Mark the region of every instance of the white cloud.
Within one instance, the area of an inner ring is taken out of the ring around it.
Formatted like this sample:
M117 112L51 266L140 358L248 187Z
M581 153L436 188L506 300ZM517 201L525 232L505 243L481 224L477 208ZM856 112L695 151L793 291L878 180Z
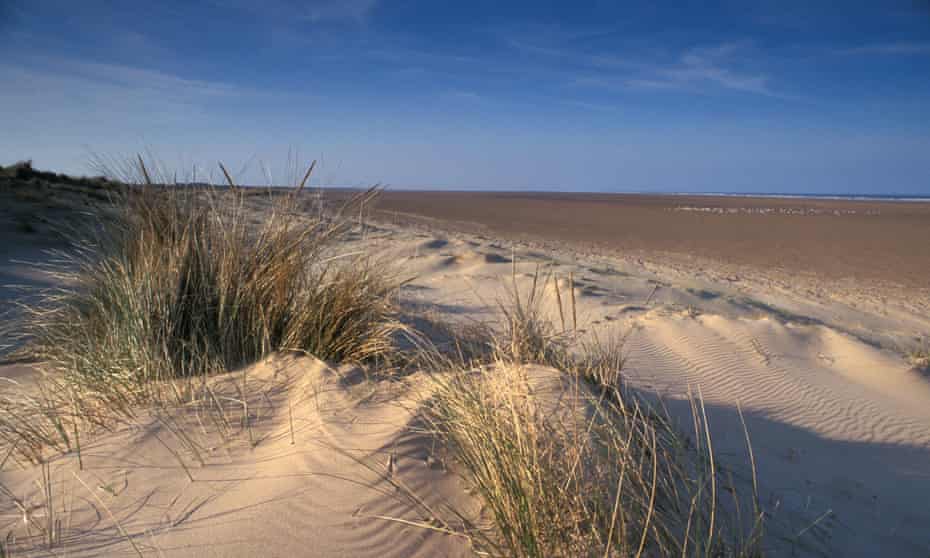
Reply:
M176 75L149 69L108 63L67 61L58 71L62 75L87 82L162 95L169 99L202 99L212 97L227 97L242 94L242 88L223 82L184 78Z
M184 125L195 126L231 103L278 98L279 94L223 82L189 78L157 70L122 65L57 58L36 58L0 63L0 71L8 80L0 91L0 116L21 134L34 133L41 138L43 130L57 130L58 134L93 135L92 130L129 130L141 131L155 127Z
M732 42L713 47L693 49L686 52L681 56L680 63L670 67L656 69L657 79L651 80L656 83L664 83L669 86L709 83L728 89L770 95L774 93L768 88L769 76L761 74L746 73L727 67L732 62L728 59L740 50L741 46Z
M743 70L750 57L750 45L742 42L728 42L710 46L693 48L680 52L672 62L657 61L654 54L646 52L588 52L513 42L510 44L522 52L564 61L569 60L583 70L571 83L578 85L613 89L632 88L698 90L711 86L728 90L772 96L781 96L769 88L771 78L766 73ZM590 73L592 68L599 70L595 75Z
M0 92L0 98L16 93L25 94L32 92L47 94L58 92L76 97L98 98L101 102L110 101L122 104L144 100L156 103L192 106L203 106L223 100L248 99L260 99L265 100L295 97L306 100L314 96L307 93L290 93L286 91L268 90L246 85L224 81L184 77L175 73L137 66L55 57L28 57L13 63L0 63L0 71L10 77L11 86Z

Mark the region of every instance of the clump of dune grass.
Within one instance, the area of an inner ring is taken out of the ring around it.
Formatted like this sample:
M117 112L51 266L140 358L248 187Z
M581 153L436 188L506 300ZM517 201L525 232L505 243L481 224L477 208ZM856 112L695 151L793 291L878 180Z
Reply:
M576 329L571 331L559 330L544 308L545 285L552 283L555 287L556 302L560 317L565 315L557 283L551 275L543 275L538 267L533 274L530 286L521 293L514 272L511 283L497 302L501 317L501 325L497 335L485 334L486 338L492 338L490 354L497 360L517 364L539 364L551 366L584 378L592 385L619 387L622 382L621 372L625 361L624 347L627 334L617 329L606 333L595 331L580 337ZM571 313L576 314L575 309L571 307Z
M497 332L477 337L490 340L489 360L436 357L434 368L446 371L433 375L435 387L427 414L434 431L459 465L464 478L486 505L488 525L470 533L480 548L491 555L525 557L634 556L760 556L763 517L754 486L750 497L742 496L715 461L710 432L700 398L693 400L694 436L685 436L664 410L627 388L623 381L626 334L618 330L581 336L559 332L544 311L543 281L537 269L529 288L520 293L514 272L512 286L498 304L503 318Z
M531 362L557 365L562 364L566 357L566 334L557 330L551 320L546 316L543 305L544 297L544 286L547 282L548 277L541 274L538 267L532 277L531 285L523 293L518 285L515 268L511 278L511 284L505 286L504 293L497 301L501 322L494 349L495 356L501 360L522 363Z
M577 353L567 360L566 366L573 372L593 385L613 389L619 389L623 387L623 372L626 361L626 351L625 346L628 333L619 329L604 332L593 331L588 337L579 340Z
M920 346L912 349L907 352L907 359L912 368L918 371L926 373L930 373L930 342L925 342Z
M21 354L38 362L44 374L40 396L0 398L0 438L35 457L41 444L70 447L74 422L81 421L103 427L111 416L132 416L137 405L160 400L166 393L183 398L177 379L195 380L251 363L275 351L300 351L331 361L358 362L392 359L395 334L405 327L395 318L394 295L399 284L383 264L361 254L340 254L337 242L352 224L341 215L352 210L348 206L327 216L301 213L299 197L313 166L290 194L266 192L269 202L254 223L256 190L237 187L223 166L227 187L188 188L161 181L141 157L117 170L118 178L135 184L116 203L115 217L88 227L86 236L76 240L73 249L57 254L59 263L45 270L59 286L39 291L20 307L17 333ZM377 192L371 189L349 204L369 201ZM49 418L29 425L30 414Z
M716 466L702 406L696 407L697 447L677 431L669 419L638 398L620 389L595 386L583 377L551 369L499 361L493 365L438 375L429 413L432 426L459 465L465 479L485 504L490 525L470 533L481 549L494 556L541 557L638 556L759 556L762 516L756 505L747 525L731 513L734 507L721 505L725 488L739 507L736 492Z

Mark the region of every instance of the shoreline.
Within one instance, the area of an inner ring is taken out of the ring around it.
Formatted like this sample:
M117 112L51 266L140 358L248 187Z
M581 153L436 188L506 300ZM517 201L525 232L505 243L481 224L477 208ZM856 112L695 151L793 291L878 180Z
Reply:
M773 192L698 192L676 191L651 192L647 191L596 191L489 189L450 188L389 186L386 191L402 193L422 193L426 194L439 193L464 194L510 195L519 196L563 196L670 197L729 198L752 200L776 199L795 200L885 203L930 203L930 195L896 194L787 193ZM324 185L316 187L326 192L351 191L360 191L366 188L337 185ZM290 186L274 186L270 189L289 190ZM261 185L249 185L245 188L268 188Z
M538 194L487 192L407 192L388 190L383 193L377 207L380 220L423 220L460 231L552 243L577 249L592 250L616 256L653 257L700 262L701 267L737 268L750 267L790 277L798 274L828 282L862 285L865 290L887 290L898 293L895 298L930 297L930 248L923 239L930 238L930 205L912 202L848 200L611 194ZM332 197L340 197L336 192L326 191Z

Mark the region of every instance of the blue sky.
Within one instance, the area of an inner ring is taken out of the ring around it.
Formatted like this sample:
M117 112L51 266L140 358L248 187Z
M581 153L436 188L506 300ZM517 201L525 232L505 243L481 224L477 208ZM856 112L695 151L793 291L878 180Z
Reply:
M148 148L169 166L212 170L219 158L235 167L241 182L265 183L262 165L275 183L286 179L288 158L323 159L317 183L423 188L627 191L748 191L930 194L930 0L844 1L616 2L349 0L232 0L143 2L83 0L0 0L0 163L31 157L39 167L88 174L88 154L121 155Z

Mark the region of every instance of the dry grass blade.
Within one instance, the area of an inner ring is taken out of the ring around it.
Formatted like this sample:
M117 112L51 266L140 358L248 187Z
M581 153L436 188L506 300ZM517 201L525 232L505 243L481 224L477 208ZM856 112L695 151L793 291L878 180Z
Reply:
M557 276L553 274L552 278L560 320L561 330L564 333L566 329L566 325L560 287Z
M121 522L117 519L110 509L94 490L92 490L76 473L72 473L78 481L106 512L114 523L120 533L123 537L131 546L137 556L142 557L144 556L141 550L136 544L134 540L123 527Z
M572 319L573 331L577 333L578 328L577 319L577 313L575 293L575 285L573 273L569 272L569 288L571 303Z
M225 167L222 162L218 162L218 165L226 180L230 188L236 189L237 187L230 174Z
M295 195L302 191L315 167L317 162L318 161L314 160L309 167L299 184L295 191Z
M144 161L141 154L137 155L139 169L141 172L144 180L144 184L149 185L153 184L151 177L147 169Z
M547 280L539 281L540 268L537 268L532 278L531 286L523 296L520 291L514 269L511 278L511 285L497 303L503 322L499 339L494 350L499 359L520 363L544 363L558 366L563 362L566 356L563 336L556 331L551 322L544 314L543 301L540 285L545 285Z

